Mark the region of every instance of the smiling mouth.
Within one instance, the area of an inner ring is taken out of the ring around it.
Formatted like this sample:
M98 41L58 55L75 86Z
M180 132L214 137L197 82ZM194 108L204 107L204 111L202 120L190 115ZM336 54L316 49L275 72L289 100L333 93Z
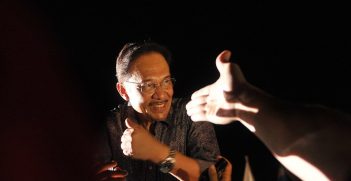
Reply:
M150 103L150 106L154 108L165 108L166 106L168 101L166 100L164 101L159 101Z

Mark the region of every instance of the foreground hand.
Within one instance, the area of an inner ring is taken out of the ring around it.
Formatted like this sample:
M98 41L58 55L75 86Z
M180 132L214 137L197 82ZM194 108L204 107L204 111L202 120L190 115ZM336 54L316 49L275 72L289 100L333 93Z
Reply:
M128 118L127 118L125 122L128 129L133 129L133 131L127 131L132 133L125 133L131 135L127 136L122 136L121 141L122 141L121 146L122 149L124 153L127 153L127 156L131 156L136 159L147 160L153 161L157 163L159 160L167 156L168 152L168 148L153 137L145 128Z
M222 176L220 180L218 180L218 174L214 165L211 165L209 168L209 173L208 171L209 179L211 181L231 181L232 167L231 163L227 159L223 157L219 157L218 159L223 158L227 161L227 166L225 168L224 173L223 171Z
M125 180L127 175L128 175L128 172L122 169L117 166L117 162L113 161L101 166L98 170L96 176L96 180L99 181L123 181Z
M193 121L209 121L216 124L227 124L235 120L241 120L239 116L238 117L240 111L251 112L256 113L259 111L257 109L248 107L242 104L238 98L241 90L245 90L245 88L248 84L245 79L238 65L229 62L231 52L226 50L219 54L216 60L216 65L220 75L219 79L214 83L203 88L193 93L191 97L191 101L186 105L187 113Z

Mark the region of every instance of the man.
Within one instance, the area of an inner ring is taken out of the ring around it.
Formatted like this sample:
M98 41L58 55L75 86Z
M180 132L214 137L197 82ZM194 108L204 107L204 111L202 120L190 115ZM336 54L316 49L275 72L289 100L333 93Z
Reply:
M101 141L99 146L100 150L97 154L97 160L99 161L100 169L96 177L101 180L117 179L140 180L198 180L200 175L207 167L215 162L216 158L219 154L219 150L214 129L209 122L195 123L187 116L185 106L187 100L173 98L173 87L175 79L171 78L169 63L171 59L170 52L164 47L158 44L151 42L145 42L141 43L129 43L124 46L120 52L117 58L116 68L118 81L116 87L120 95L126 102L112 111L112 115L106 122L105 136Z
M238 65L229 62L231 51L224 51L217 57L216 64L221 76L216 82L197 91L192 95L192 99L187 105L187 111L189 116L195 121L201 121L206 120L218 124L227 124L237 119L261 139L283 165L294 174L303 180L350 180L351 176L351 146L350 141L344 140L351 137L351 116L336 110L316 105L304 105L289 103L273 97L247 82Z

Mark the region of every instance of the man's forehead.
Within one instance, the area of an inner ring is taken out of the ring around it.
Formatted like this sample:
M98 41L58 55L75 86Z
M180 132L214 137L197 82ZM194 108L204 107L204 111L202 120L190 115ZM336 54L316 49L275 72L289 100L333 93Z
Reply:
M165 77L170 76L170 71L169 66L167 62L162 55L154 53L155 54L147 54L140 57L136 60L133 63L129 70L129 74L130 74L132 79L139 80L151 80L153 79L157 80L165 78Z

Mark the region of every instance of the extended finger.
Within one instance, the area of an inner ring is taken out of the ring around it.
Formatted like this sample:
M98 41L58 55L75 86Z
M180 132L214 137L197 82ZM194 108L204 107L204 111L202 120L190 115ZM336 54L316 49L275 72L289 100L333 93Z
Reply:
M209 86L206 86L196 91L192 94L191 99L194 99L198 97L203 96L209 95L211 85L207 85Z
M220 74L221 84L222 89L226 91L232 91L234 87L234 82L233 80L235 79L233 71L234 67L233 68L233 63L230 62L231 53L229 50L225 50L219 54L216 59L216 66Z
M128 174L128 172L127 171L120 168L118 168L118 169L112 172L111 175L112 178L125 178Z
M132 128L137 127L137 124L129 118L127 118L125 119L125 123L127 127L128 128Z
M118 165L117 162L113 161L110 162L102 166L98 169L97 174L101 173L102 172L110 169L117 166Z
M226 118L231 118L235 119L237 118L246 122L251 123L252 123L254 118L257 113L257 112L248 111L239 109L225 109L221 108L217 111L216 116Z
M188 116L193 116L191 115L197 114L203 112L205 112L205 106L203 103L202 105L198 105L195 107L194 107L187 109L187 112Z
M236 118L238 115L237 111L239 110L231 109L225 109L221 108L216 112L216 116L220 117L224 117L228 118L233 117L231 118Z
M199 105L205 104L208 96L206 95L202 95L204 96L199 96L189 101L186 105L186 109L190 109Z
M224 157L221 158L224 158L227 162L227 166L225 168L224 172L223 172L221 181L231 181L232 169L232 165L229 161L229 160Z
M232 167L232 165L230 161L226 158L220 155L217 156L217 161L221 159L227 160L226 161L227 163L225 167L224 172L222 172L221 179L220 181L231 181Z
M194 122L203 121L208 121L207 116L206 118L206 113L204 112L200 112L202 113L193 114L191 117L191 118Z
M96 180L106 181L119 179L120 178L125 178L128 174L127 172L122 170L123 171L118 170L116 171L107 171L109 170L102 172L95 176Z
M214 165L212 165L208 168L208 172L209 180L212 181L218 181L218 178L216 170Z

